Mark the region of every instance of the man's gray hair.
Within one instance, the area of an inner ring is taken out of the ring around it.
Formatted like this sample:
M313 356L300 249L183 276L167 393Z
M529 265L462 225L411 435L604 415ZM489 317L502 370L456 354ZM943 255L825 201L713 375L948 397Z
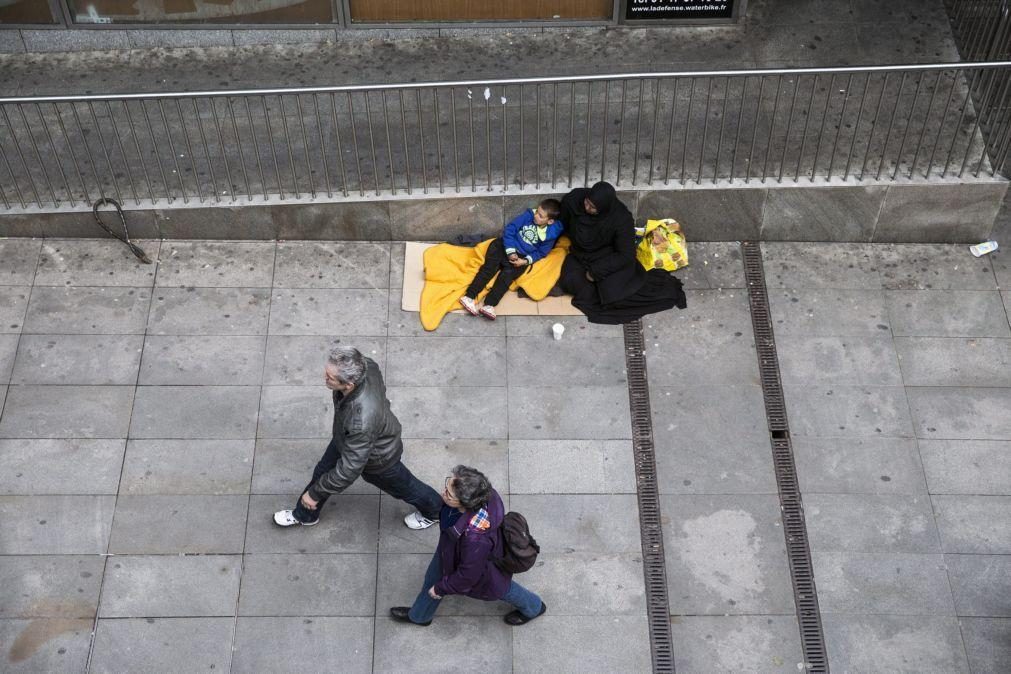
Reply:
M458 465L452 469L453 483L453 492L463 507L469 510L476 510L486 504L491 494L492 485L485 475L476 469L463 465Z
M330 351L327 362L337 368L337 378L341 383L359 385L365 378L367 364L364 356L356 348L348 346L335 346Z

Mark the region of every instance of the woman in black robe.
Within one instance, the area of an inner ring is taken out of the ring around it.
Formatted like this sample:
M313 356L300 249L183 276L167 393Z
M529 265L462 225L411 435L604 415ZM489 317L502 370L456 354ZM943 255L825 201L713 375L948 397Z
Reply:
M573 295L572 304L586 315L591 323L618 324L636 320L645 315L677 307L686 308L686 300L680 280L663 270L645 270L637 260L635 254L636 247L633 217L625 205L617 198L613 186L606 182L598 182L591 188L574 189L562 199L561 218L572 244L563 264L559 282L563 290Z

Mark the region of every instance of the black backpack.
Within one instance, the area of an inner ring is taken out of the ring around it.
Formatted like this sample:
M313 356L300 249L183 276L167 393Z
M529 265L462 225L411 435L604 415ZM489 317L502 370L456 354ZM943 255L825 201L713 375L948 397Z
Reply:
M501 528L504 545L502 557L494 559L494 563L498 569L506 573L513 574L525 572L534 566L540 547L530 533L527 521L522 514L513 511L505 514Z

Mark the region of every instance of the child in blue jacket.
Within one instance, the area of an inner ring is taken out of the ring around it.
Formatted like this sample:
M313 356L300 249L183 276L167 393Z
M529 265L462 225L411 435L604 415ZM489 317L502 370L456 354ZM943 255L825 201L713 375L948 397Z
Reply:
M528 270L534 263L547 255L563 231L563 223L557 220L561 207L559 200L549 198L542 201L536 209L526 210L506 225L501 237L493 240L488 248L484 262L459 302L473 316L482 315L492 321L496 318L495 308L514 280ZM482 305L477 305L476 298L496 273L497 276Z

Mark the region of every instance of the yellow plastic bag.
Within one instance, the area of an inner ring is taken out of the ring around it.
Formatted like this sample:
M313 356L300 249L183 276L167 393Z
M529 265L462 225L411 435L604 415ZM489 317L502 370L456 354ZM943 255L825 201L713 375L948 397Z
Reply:
M686 242L679 223L671 218L660 220L648 220L643 231L643 237L637 247L636 256L645 269L662 269L672 272L689 265Z

